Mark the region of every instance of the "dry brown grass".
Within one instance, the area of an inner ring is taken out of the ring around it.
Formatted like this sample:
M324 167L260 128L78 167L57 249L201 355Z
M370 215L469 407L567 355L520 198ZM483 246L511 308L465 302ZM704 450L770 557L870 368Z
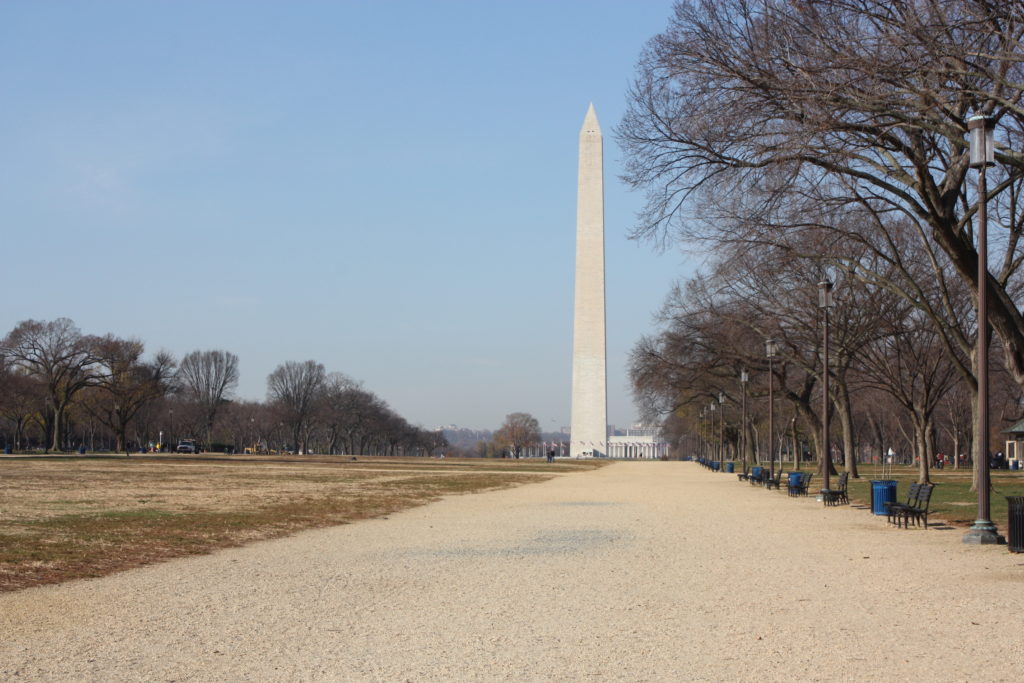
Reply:
M295 457L183 457L148 457L0 458L0 592L87 577L94 577L173 558L285 535L299 530L345 523L380 516L435 500L444 495L477 492L545 480L557 474L600 466L600 462L582 461L548 463L522 460L438 460L407 458Z

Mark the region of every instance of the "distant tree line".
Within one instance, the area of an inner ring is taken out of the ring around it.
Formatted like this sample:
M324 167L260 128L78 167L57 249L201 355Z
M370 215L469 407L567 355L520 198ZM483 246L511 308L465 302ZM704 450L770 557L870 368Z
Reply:
M162 445L164 450L173 450L179 439L196 439L206 450L226 452L398 455L432 455L447 446L444 435L412 425L360 383L313 360L281 363L267 378L267 396L264 402L239 400L233 396L239 377L239 357L226 350L192 351L179 360L162 351L147 357L141 340L83 334L71 320L62 318L51 321L23 320L0 341L0 443L13 451L69 452L74 450L136 452Z

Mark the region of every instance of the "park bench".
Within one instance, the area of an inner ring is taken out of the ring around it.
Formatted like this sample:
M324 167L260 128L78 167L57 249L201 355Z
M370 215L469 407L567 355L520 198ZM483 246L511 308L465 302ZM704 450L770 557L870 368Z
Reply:
M787 488L789 496L806 496L808 492L808 488L814 473L799 473L799 478L795 481L791 479Z
M902 510L911 506L916 503L919 490L922 485L918 483L912 483L908 490L906 503L894 502L886 504L887 512L887 518L889 523L896 524L898 520L898 516L902 514Z
M764 483L765 487L770 490L771 488L779 489L781 480L784 475L780 468L773 479L770 475L766 479Z
M742 472L737 473L738 479L740 481L744 481L748 480L750 472L745 462L744 464L744 468Z
M915 526L923 521L923 528L927 530L927 519L931 496L935 486L932 484L921 484L918 490L916 501L912 504L902 507L898 513L898 517L902 515L904 528L909 528L910 519L914 519Z
M844 472L839 475L838 483L835 488L821 489L820 494L825 505L833 506L841 504L848 504L849 502L847 490L849 474L848 472Z

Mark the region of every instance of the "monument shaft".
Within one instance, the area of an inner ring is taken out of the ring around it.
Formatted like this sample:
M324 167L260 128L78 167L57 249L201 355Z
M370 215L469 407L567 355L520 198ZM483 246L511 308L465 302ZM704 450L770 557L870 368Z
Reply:
M603 140L594 108L591 103L580 131L573 347L573 387L572 394L570 457L606 456L607 446L606 349L603 172Z

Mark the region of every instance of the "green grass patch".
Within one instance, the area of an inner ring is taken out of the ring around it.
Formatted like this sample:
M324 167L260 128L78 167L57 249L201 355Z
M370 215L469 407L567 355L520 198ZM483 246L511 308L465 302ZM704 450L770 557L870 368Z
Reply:
M936 485L930 503L930 517L944 520L952 524L969 526L977 517L977 493L971 491L972 472L968 469L956 470L945 469L930 471L930 480ZM883 477L881 466L859 465L860 478L849 480L849 494L852 503L870 505L871 496L870 479L889 479L897 481L897 500L905 501L909 485L918 481L918 468L896 466ZM1006 530L1008 509L1006 496L1024 496L1024 471L991 471L992 489L990 497L991 518L1002 530ZM817 475L810 488L816 490L815 484L821 484Z

